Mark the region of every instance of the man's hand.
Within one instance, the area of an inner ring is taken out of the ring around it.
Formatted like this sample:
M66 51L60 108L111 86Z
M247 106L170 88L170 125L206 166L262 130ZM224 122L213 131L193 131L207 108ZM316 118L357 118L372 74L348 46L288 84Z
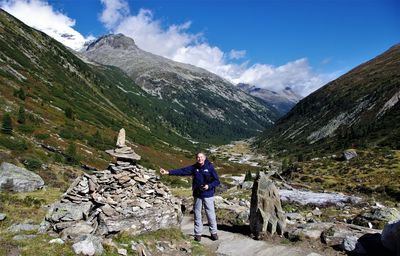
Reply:
M169 173L170 172L162 168L160 168L160 174L163 175L168 175Z
M202 186L203 191L204 190L208 190L209 188L208 184L206 184Z

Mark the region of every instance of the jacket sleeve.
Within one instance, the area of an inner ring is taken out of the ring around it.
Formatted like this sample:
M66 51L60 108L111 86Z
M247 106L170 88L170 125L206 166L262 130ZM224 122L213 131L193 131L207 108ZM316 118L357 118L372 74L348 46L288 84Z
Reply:
M192 164L191 166L188 166L183 168L171 170L169 170L169 175L176 176L187 176L192 175L195 168Z
M211 189L212 189L216 187L221 184L220 183L219 178L217 173L212 165L210 165L210 169L211 173L210 173L213 178L213 181L212 182L208 184L210 190Z

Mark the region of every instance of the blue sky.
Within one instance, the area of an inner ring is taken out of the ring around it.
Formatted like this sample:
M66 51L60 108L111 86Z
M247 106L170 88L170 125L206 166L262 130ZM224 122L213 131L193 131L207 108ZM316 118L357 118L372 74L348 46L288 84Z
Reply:
M123 33L134 38L140 48L171 59L196 65L207 69L235 83L244 82L277 91L289 85L298 93L304 96L326 83L354 67L378 55L400 41L400 1L394 0L277 0L273 1L251 0L148 0L137 1L110 0L2 0L2 7L28 24L49 34L57 39L53 32L74 35L73 42L62 41L74 49L79 48L83 41L109 33ZM24 6L29 7L30 13L24 12ZM64 22L68 28L62 28Z

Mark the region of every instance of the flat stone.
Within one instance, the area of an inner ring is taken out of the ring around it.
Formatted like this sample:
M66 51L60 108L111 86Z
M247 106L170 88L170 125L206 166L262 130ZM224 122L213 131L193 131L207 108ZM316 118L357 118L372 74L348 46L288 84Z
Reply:
M61 233L61 237L63 240L70 239L75 239L83 235L90 234L94 229L91 225L83 221L80 221L71 226L64 229L63 230Z
M12 233L16 233L22 231L34 231L38 230L40 226L35 224L13 224L7 229Z
M101 239L95 236L91 235L86 235L81 237L79 242L75 243L72 247L74 252L79 255L79 254L92 256L96 254L99 255L103 253L104 249L101 242Z
M2 213L0 213L0 221L4 221L2 220L6 219L7 215L6 217L6 214Z
M121 249L117 249L117 253L120 255L122 255L126 256L127 254L127 250L125 249L119 248Z
M29 235L17 235L12 238L12 239L17 241L26 240L32 239L36 237L38 235L34 235L33 234Z

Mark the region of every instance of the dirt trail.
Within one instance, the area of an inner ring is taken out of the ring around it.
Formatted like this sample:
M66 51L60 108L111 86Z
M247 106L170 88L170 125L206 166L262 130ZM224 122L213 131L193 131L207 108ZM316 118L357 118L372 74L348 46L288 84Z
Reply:
M223 256L315 256L320 255L304 248L300 248L281 244L275 244L265 241L258 241L250 238L250 237L237 233L221 230L218 231L219 241L212 241L209 235L207 226L204 227L204 232L201 243L212 250L218 255ZM184 216L181 226L183 233L193 237L193 220L191 216Z

